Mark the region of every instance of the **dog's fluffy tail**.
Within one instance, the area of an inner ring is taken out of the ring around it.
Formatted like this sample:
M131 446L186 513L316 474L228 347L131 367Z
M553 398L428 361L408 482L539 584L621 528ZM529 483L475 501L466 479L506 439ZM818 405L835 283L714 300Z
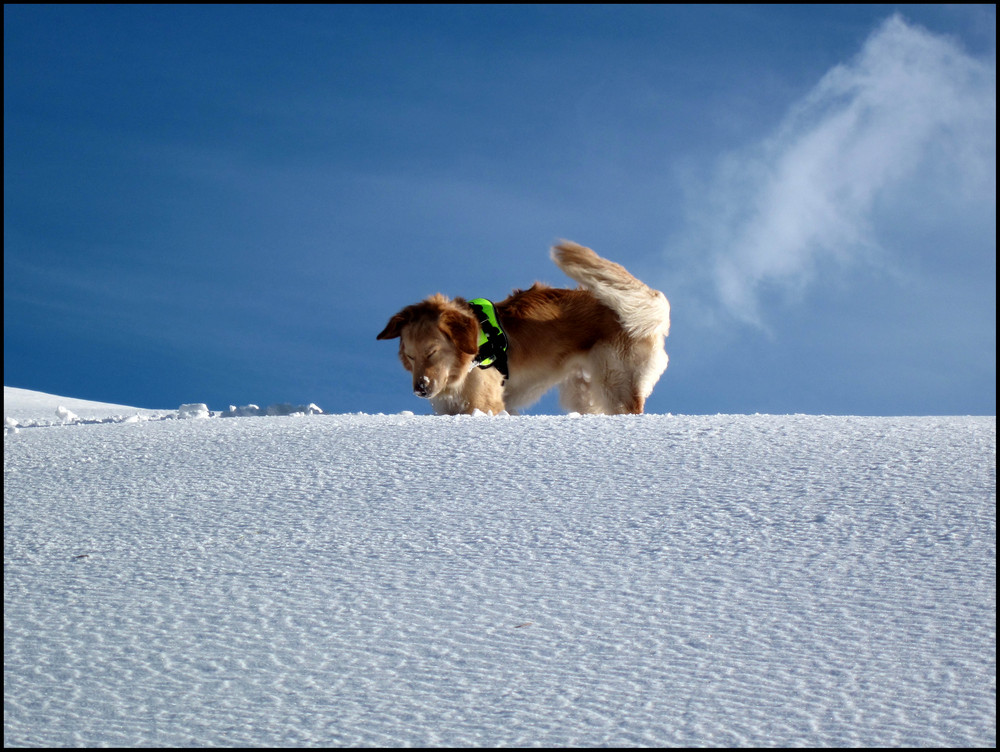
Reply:
M570 277L575 280L618 315L624 327L633 337L645 337L659 334L665 336L669 333L670 319L670 305L663 293L649 287L634 277L623 266L602 258L590 249L569 241L562 241L551 250L552 260Z

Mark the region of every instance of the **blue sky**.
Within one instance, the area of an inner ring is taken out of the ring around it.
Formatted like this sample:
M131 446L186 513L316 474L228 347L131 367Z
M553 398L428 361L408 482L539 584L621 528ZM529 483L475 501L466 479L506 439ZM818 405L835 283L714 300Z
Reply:
M549 260L548 247L560 237L577 241L620 263L672 300L671 363L646 406L658 413L996 414L996 127L995 6L559 6L4 6L4 384L74 397L162 409L200 400L219 410L229 405L315 402L328 412L429 411L412 393L392 344L374 340L392 312L431 293L498 298L535 280L570 285ZM534 412L559 411L547 397Z

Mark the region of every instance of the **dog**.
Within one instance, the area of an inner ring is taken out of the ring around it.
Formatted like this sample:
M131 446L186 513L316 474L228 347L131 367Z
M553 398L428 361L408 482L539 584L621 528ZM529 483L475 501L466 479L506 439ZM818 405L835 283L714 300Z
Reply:
M664 294L645 285L623 267L574 242L562 241L551 249L552 260L581 287L577 289L554 288L537 282L528 290L517 290L494 306L484 299L469 301L437 294L397 312L377 336L378 341L399 338L399 359L412 376L413 390L418 397L428 399L436 414L456 414L516 412L540 399L549 389L559 386L561 405L570 412L598 414L642 414L646 400L669 363L663 340L669 334L670 306Z

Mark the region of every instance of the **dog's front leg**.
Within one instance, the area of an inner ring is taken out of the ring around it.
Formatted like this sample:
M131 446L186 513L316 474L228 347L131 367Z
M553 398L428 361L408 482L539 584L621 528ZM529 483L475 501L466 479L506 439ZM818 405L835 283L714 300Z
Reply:
M497 415L505 411L503 395L503 376L494 369L483 369L475 368L466 377L460 389L456 392L440 395L431 399L432 406L437 414L453 415L460 414L471 414L477 411L488 414Z

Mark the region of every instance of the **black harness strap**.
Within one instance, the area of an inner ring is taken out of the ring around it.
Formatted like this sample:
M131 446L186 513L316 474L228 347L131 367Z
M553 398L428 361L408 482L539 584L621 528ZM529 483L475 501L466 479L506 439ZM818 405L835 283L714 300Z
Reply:
M476 299L468 302L475 312L480 326L481 333L478 353L474 362L477 367L482 368L494 367L507 379L509 375L507 357L508 340L505 333L501 327L493 303L485 299Z

